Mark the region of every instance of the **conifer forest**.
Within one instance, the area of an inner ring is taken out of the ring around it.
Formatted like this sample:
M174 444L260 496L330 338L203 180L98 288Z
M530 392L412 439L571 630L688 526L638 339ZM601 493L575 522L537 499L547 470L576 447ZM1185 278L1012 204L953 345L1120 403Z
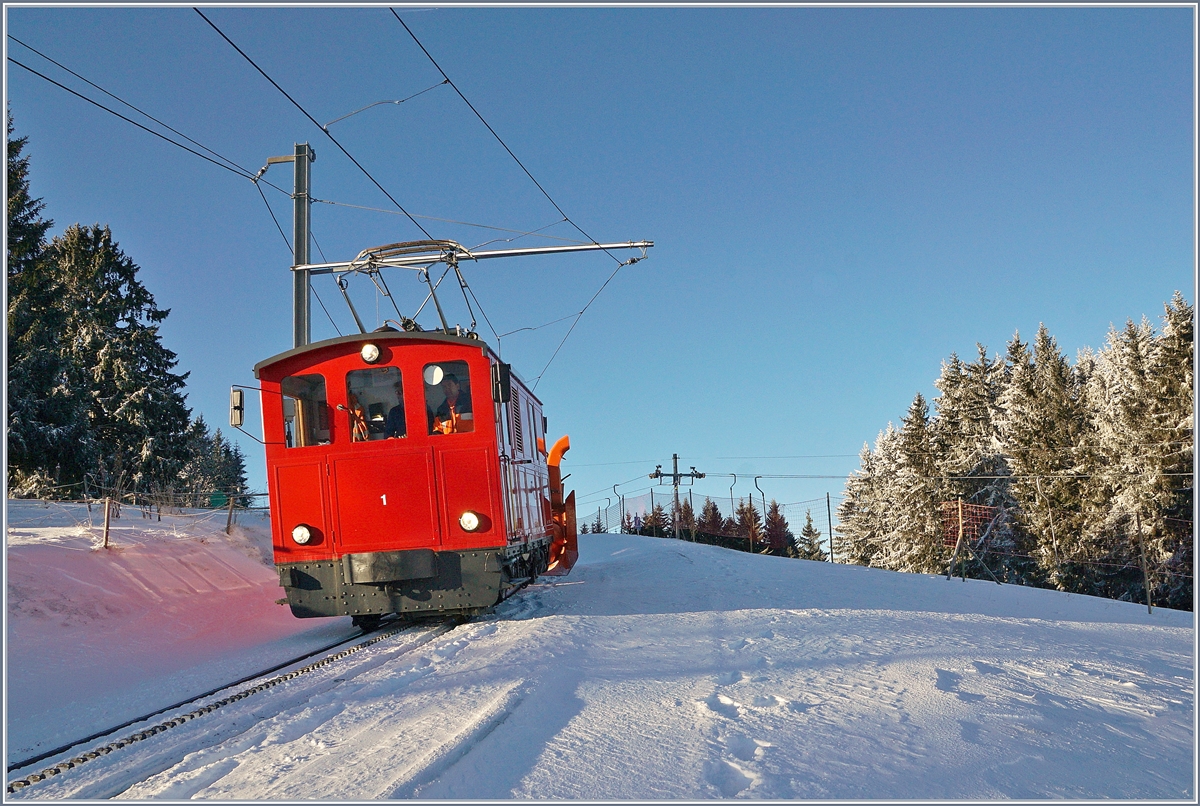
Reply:
M953 556L964 509L984 513L966 533L959 570L969 576L1138 602L1149 601L1167 607L1192 610L1193 524L1193 308L1178 291L1166 305L1160 328L1145 319L1112 329L1100 351L1082 350L1072 365L1043 325L1028 344L1015 334L1003 355L989 357L983 345L972 362L953 355L942 364L933 410L919 393L897 427L889 424L872 447L862 446L859 469L848 479L835 533L838 560L899 571L944 574Z
M176 372L177 356L162 344L158 328L168 315L138 278L139 267L121 250L107 226L74 224L47 241L53 221L43 218L44 202L31 194L25 137L14 138L12 116L7 117L7 350L7 483L10 497L38 497L62 500L108 497L153 506L206 506L233 498L248 504L244 460L239 447L189 412L184 391L187 373Z

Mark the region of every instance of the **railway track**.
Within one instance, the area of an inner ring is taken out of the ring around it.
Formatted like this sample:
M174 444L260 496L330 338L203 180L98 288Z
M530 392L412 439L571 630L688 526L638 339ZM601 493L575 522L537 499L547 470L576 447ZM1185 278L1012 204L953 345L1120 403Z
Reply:
M124 737L87 749L30 775L8 781L6 791L12 794L75 769L90 761L110 754L216 711L221 708L337 662L367 647L397 636L411 636L399 654L406 654L448 633L465 620L458 617L432 623L414 624L397 620L386 620L376 627L224 685L63 746L8 765L8 773L34 766L40 762L70 753L127 728L149 722L155 717L184 709L215 697L197 708L177 714L157 724L140 727ZM265 680L265 676L355 641L360 642L308 665ZM217 695L253 681L262 681L223 697Z

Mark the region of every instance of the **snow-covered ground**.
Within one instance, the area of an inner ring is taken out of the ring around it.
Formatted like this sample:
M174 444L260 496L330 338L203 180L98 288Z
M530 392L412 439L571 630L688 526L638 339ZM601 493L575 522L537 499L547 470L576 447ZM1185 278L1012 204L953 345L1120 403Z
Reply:
M580 561L569 577L542 581L484 617L441 634L398 633L348 657L22 790L11 798L423 799L872 798L1195 798L1193 614L1046 591L752 555L683 542L623 535L582 535ZM126 509L116 553L94 549L95 535L29 503L10 504L8 615L8 753L9 761L127 714L170 703L297 650L350 634L349 620L297 621L272 602L282 594L264 555L265 524L248 522L227 539L222 516L149 522Z

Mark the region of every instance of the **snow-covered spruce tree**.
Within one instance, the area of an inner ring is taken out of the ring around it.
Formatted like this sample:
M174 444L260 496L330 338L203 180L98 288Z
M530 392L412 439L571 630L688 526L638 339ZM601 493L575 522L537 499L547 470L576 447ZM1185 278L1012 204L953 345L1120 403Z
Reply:
M86 371L89 425L96 445L96 459L101 483L111 485L122 479L132 488L167 490L174 486L185 460L189 414L182 391L187 375L172 372L178 360L160 341L159 327L170 311L158 308L151 294L137 278L138 268L119 248L107 227L73 225L50 243L47 256L62 284L64 320L60 343L67 359Z
M806 517L805 524L802 528L799 537L795 542L796 556L800 559L816 561L825 561L829 558L821 547L820 540L822 534L814 525L811 514L811 510L806 510Z
M623 513L621 524L621 532L625 534L633 534L635 530L634 528L633 517L630 512L627 511Z
M600 514L598 513L595 519L592 523L592 533L604 533L608 530L603 522Z
M1041 572L1054 588L1089 593L1087 560L1090 553L1085 536L1082 499L1085 477L1093 465L1087 448L1090 423L1084 408L1081 378L1068 363L1043 323L1036 334L1032 353L1016 334L1008 349L1009 383L1000 398L998 428L1001 444L1014 476L1011 492L1019 507L1018 522L1025 529Z
M795 538L778 502L773 498L768 506L764 524L764 537L770 553L779 556L796 556L796 549Z
M877 489L882 482L875 471L875 457L868 445L864 444L860 454L860 466L847 477L843 500L838 507L838 525L834 528L835 534L833 546L835 560L840 562L864 565L870 565L879 545L878 534L881 521L878 507L879 497Z
M967 503L995 507L1004 511L988 534L986 561L993 574L1001 580L1027 585L1038 577L1035 565L1025 557L1029 552L1023 533L1012 528L1012 515L1017 505L1011 491L1011 470L1002 452L997 425L1000 397L1006 385L1007 367L999 355L989 359L985 346L977 344L977 359L969 365L953 354L942 366L942 372L935 384L940 394L934 402L936 413L930 424L931 442L938 474L942 477L942 500L951 502L960 499ZM984 569L968 564L967 575L986 577Z
M1140 519L1149 566L1154 570L1151 581L1153 598L1171 606L1191 607L1192 522L1192 491L1193 310L1178 292L1166 306L1163 333L1157 336L1149 322L1127 322L1122 330L1111 329L1105 346L1095 358L1087 387L1095 428L1095 451L1100 457L1088 488L1088 526L1093 538L1092 553L1121 571L1109 571L1102 580L1102 595L1141 600L1145 596L1140 569L1140 546L1137 542L1136 525Z
M186 459L178 474L176 490L176 503L183 506L203 507L211 504L216 493L234 497L239 506L248 506L251 500L245 496L247 485L244 458L238 445L227 440L219 429L211 434L202 415L190 423L187 435Z
M896 457L893 474L888 485L888 501L891 505L880 538L880 548L872 564L898 571L921 573L936 573L944 570L949 554L944 548L939 508L941 496L930 436L928 406L922 395L917 394L904 418L895 439Z
M86 413L87 403L81 371L62 356L60 346L64 317L61 284L47 258L45 236L53 222L41 217L45 204L30 195L29 158L22 153L28 138L13 138L13 121L7 116L7 392L8 486L10 496L51 495L54 484L78 483L91 463L92 446Z

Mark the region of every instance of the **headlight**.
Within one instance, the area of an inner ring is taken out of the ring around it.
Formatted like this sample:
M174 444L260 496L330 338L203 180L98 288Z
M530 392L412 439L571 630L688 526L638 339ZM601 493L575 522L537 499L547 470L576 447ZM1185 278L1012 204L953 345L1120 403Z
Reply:
M480 516L476 513L472 511L465 511L460 517L459 522L464 531L473 532L479 528L480 524Z
M310 528L303 524L299 524L292 531L292 535L294 542L300 545L305 545L311 540L312 536Z
M360 354L363 361L369 364L377 362L380 357L380 350L378 346L369 342L361 347Z

